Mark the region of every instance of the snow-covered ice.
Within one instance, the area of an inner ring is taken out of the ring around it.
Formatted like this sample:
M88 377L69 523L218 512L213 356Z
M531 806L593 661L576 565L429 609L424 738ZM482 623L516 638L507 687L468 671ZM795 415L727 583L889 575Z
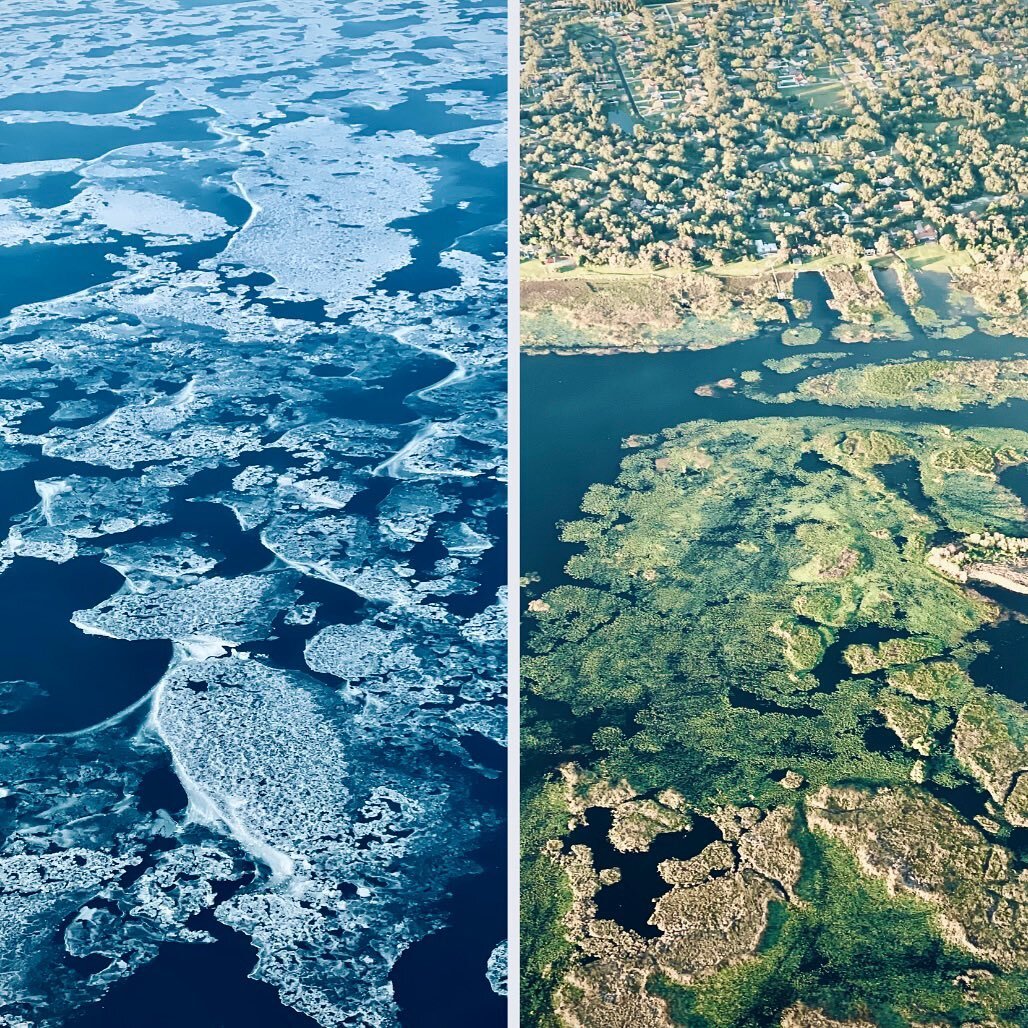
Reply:
M0 310L0 490L12 505L0 527L0 589L14 562L34 560L94 569L108 593L88 598L70 619L91 640L132 647L170 641L171 660L156 686L141 684L128 708L70 733L0 734L0 907L0 1023L55 1028L158 957L166 941L204 946L232 927L256 947L255 976L320 1025L399 1025L393 977L402 953L448 923L452 882L479 869L468 854L503 842L503 812L486 787L500 772L505 731L505 603L499 547L505 500L505 381L505 6L468 0L330 0L194 3L177 0L8 0L0 11L4 56L0 124L0 259L16 270L29 254L39 273ZM500 989L502 925L486 926L471 969ZM32 682L7 681L0 664L0 733L9 712L47 699Z

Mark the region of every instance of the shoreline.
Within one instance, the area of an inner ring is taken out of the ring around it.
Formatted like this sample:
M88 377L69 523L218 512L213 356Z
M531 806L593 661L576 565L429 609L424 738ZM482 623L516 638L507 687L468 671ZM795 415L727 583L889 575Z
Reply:
M709 264L691 268L658 268L634 266L588 265L565 267L547 266L537 258L522 258L519 265L520 281L557 281L570 278L592 280L661 278L673 279L687 273L698 273L721 279L763 277L775 272L794 274L806 272L819 272L832 267L861 265L873 268L887 267L898 262L915 271L933 271L950 275L954 270L968 269L987 263L971 249L948 250L936 242L902 248L888 253L853 257L830 255L802 259L800 263L793 263L791 258L774 255L763 258L745 258L715 267Z
M630 346L620 347L614 346L570 348L563 348L536 346L520 344L521 356L552 356L573 357L582 355L607 356L622 354L643 354L656 355L662 353L687 351L692 352L703 352L707 350L717 349L730 343L707 347L694 347L683 344L678 344L663 346Z
M715 274L708 271L573 268L565 271L546 271L535 261L521 263L536 269L521 281L522 336L517 347L523 355L603 355L711 350L747 340L765 331L802 330L809 322L811 300L796 291L796 283L815 275L832 315L831 333L838 343L849 346L905 336L906 332L953 340L976 331L992 335L1008 333L988 329L1000 319L988 303L979 302L975 282L961 279L958 263L948 266L926 260L918 269L900 253L851 261L840 259L820 267L790 265L767 268L753 276ZM914 275L943 276L944 285L932 285L931 293L943 292L930 307ZM622 335L635 338L625 343L604 340L602 335L616 331L619 319L626 318ZM534 325L543 326L541 335L579 337L580 343L538 339ZM651 335L690 335L685 341L660 341ZM700 284L705 276L719 284L710 295ZM689 308L695 299L708 305L705 314ZM932 325L945 326L960 335L931 332ZM652 319L644 307L652 291ZM807 343L782 341L801 350ZM678 316L677 325L669 325L669 318ZM712 308L707 301L711 294L716 299ZM921 252L942 247L921 246ZM1007 321L1018 317L1006 311ZM680 293L672 293L677 280Z

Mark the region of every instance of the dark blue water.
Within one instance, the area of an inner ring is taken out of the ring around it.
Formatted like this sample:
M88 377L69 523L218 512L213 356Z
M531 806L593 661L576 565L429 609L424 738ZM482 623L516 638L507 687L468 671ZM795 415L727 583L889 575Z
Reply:
M105 259L111 248L108 244L87 243L57 246L46 244L24 244L17 246L0 248L0 317L7 316L16 306L55 299L113 279L119 268Z
M163 943L156 959L115 984L103 1000L84 1007L67 1021L68 1028L139 1028L144 1022L147 1028L241 1028L258 1025L262 1028L316 1028L317 1022L280 1004L275 987L248 977L256 961L256 953L246 936L224 926L206 911L192 919L189 926L212 933L216 941L210 944Z
M440 255L460 242L461 249L477 250L467 246L463 237L495 228L498 220L494 197L503 195L506 171L500 168L481 168L476 174L474 187L456 188L457 184L444 180L435 190L440 201L429 211L394 223L395 227L409 231L416 241L412 254L412 263L385 276L379 285L388 293L403 291L418 292L450 287L459 283L459 275L454 269L440 266ZM453 195L453 200L446 202L446 194Z
M968 669L970 674L976 683L1003 694L1016 701L1028 705L1028 678L1023 674L1025 647L1028 642L1028 624L1012 619L1008 619L979 633L978 638L990 645L990 650L976 657ZM993 598L1012 606L1017 605L1017 598L1009 595L999 595L1000 591L996 590L991 593Z
M361 39L381 33L421 24L423 20L421 16L414 14L394 18L349 20L343 27L343 36L348 39ZM322 63L330 67L342 63L342 59L330 58Z
M154 812L162 810L174 815L182 812L187 805L188 798L178 778L169 763L154 768L143 776L137 789L137 805L141 811Z
M1001 484L1015 494L1024 505L1028 506L1028 464L1020 464L1005 469L999 473L999 480ZM1028 425L1028 419L1024 422Z
M28 243L0 248L0 317L6 316L17 306L51 300L112 281L121 269L106 257L122 253L130 248L171 257L183 269L195 269L206 259L216 256L225 246L225 238L169 247L151 244L142 237L112 232L108 233L113 243ZM250 214L249 204L227 190L195 186L178 190L180 200L222 216L233 228L242 225ZM74 174L33 178L30 189L18 188L23 179L11 181L0 187L0 195L24 196L43 206L55 206L69 202L74 197L79 179ZM277 312L284 317L324 315L322 304L312 311L282 310Z
M244 531L230 508L220 503L207 501L189 495L191 489L173 497L167 509L172 516L170 522L157 526L144 526L118 536L118 544L150 542L180 538L196 538L209 545L215 553L222 555L212 573L226 578L255 573L266 569L275 558L261 543L258 529Z
M455 49L455 44L449 37L441 36L433 36L431 37L425 37L416 41L414 45L415 49Z
M0 197L6 198L19 197L26 199L35 206L49 209L67 204L73 199L80 180L77 174L71 172L24 175L0 180Z
M179 7L183 10L189 10L238 4L241 0L178 0Z
M454 369L451 361L431 355L412 352L410 360L394 370L388 376L363 384L353 381L340 381L336 387L326 389L326 396L337 415L383 424L401 424L412 419L411 398L413 393L446 377Z
M60 90L32 93L16 93L0 98L0 111L24 111L61 112L91 114L108 114L130 111L146 100L151 90L145 86L125 85L90 91Z
M140 45L155 49L168 49L205 46L218 36L195 34L197 33L179 33L166 36L153 36L140 40ZM227 32L223 38L228 38Z
M3 679L37 683L44 691L21 709L0 716L0 730L36 733L78 730L102 721L144 696L166 670L171 654L171 645L164 641L127 642L83 633L69 621L73 611L88 608L112 595L123 583L120 575L94 558L77 558L62 564L26 557L17 559L0 577L0 622L3 626L4 649L2 671Z
M350 121L362 125L364 134L373 134L380 131L402 131L412 125L419 125L419 131L427 135L434 135L473 127L477 122L466 116L452 112L443 102L429 100L427 94L415 93L400 103L385 109L344 104L342 108ZM345 91L334 94L345 98ZM332 94L320 94L321 97L330 98Z
M841 323L841 315L827 304L832 295L826 280L820 274L797 274L793 281L793 294L796 299L805 301L811 305L811 312L805 320L811 321L824 332L823 342L831 342L829 335L830 331ZM819 343L814 349L822 350Z
M82 125L53 122L27 123L0 123L0 162L7 163L75 158L86 160L96 158L116 148L150 142L165 141L193 141L212 140L217 138L196 114L178 111L159 115L142 123L138 128Z

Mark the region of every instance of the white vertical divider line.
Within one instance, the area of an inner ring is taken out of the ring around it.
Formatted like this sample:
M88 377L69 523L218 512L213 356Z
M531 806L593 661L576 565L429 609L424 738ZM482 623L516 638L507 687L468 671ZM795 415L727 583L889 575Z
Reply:
M520 305L519 276L520 252L520 162L519 139L520 89L520 0L508 0L507 66L508 72L508 173L507 177L508 245L507 307L508 313L508 454L509 468L507 533L508 541L508 821L508 1025L512 1028L519 1024L520 998L520 590L520 384L519 364L520 344Z

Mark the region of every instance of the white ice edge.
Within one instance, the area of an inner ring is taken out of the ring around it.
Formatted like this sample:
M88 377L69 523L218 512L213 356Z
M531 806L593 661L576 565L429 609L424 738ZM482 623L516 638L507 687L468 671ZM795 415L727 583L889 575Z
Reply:
M160 706L166 684L163 678L153 690L153 701L150 714L147 720L147 726L162 742L169 754L174 771L186 794L188 802L186 821L196 823L215 830L222 830L238 842L243 849L270 869L274 880L291 879L295 872L295 863L292 857L260 839L244 826L238 817L226 810L211 796L205 793L185 769L174 746L161 730L160 719Z

